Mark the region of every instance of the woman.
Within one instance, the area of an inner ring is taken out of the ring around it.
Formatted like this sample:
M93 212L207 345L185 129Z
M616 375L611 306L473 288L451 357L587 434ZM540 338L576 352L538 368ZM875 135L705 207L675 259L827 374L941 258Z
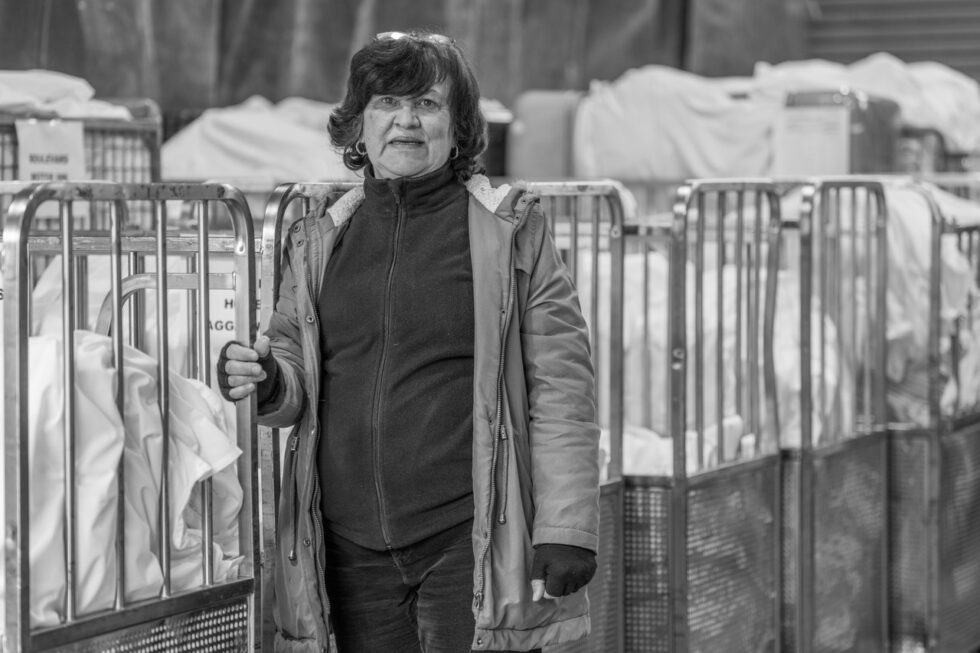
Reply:
M491 188L477 160L486 145L486 124L479 110L479 88L468 63L450 38L424 33L385 33L377 37L352 57L346 98L330 119L329 132L349 168L364 171L364 183L327 209L324 202L289 230L277 303L268 332L249 347L230 343L219 360L219 380L230 401L257 394L259 421L275 428L293 425L283 477L275 590L278 651L323 651L330 624L340 653L415 651L457 653L468 650L525 651L586 636L590 627L584 586L595 572L598 524L598 429L595 423L594 379L586 327L572 283L558 254L536 197L520 188Z

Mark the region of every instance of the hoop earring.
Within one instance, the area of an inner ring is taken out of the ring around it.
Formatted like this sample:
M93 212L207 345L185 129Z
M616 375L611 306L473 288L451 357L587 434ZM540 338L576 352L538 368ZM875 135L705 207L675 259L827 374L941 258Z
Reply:
M354 150L358 155L363 156L367 155L366 147L363 141L359 141L355 143Z
M454 160L458 158L459 154L459 147L455 145L451 147L450 156L450 160Z

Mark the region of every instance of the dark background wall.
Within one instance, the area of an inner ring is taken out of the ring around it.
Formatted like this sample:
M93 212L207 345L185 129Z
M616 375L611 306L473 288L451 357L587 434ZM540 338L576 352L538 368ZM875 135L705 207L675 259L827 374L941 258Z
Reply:
M750 74L755 60L777 62L805 55L806 4L813 0L0 0L0 69L47 68L86 78L100 97L151 97L166 111L234 104L255 93L275 101L293 95L334 102L342 97L349 55L378 31L422 27L454 36L475 65L484 95L509 104L524 89L586 89L591 79L614 79L628 69L652 63L669 65L712 76Z

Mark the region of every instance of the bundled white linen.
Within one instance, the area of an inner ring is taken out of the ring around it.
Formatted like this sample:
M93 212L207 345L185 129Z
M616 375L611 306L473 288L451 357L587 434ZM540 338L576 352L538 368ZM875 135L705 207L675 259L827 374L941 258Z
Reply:
M623 450L624 454L622 474L634 476L670 476L673 472L673 442L672 438L644 427L633 424L625 424L623 436ZM687 430L685 444L686 474L694 474L701 469L698 462L698 435L696 431ZM717 425L713 424L705 428L703 443L706 466L711 467L717 464L716 447L719 436ZM604 427L600 433L600 472L602 481L608 479L608 466L610 458L610 431ZM727 442L730 437L736 444L744 433L744 425L740 416L732 415L725 418L722 427ZM751 457L751 453L746 446L746 451L737 453L739 459ZM744 444L749 444L750 438Z
M115 540L117 493L117 469L124 443L123 423L114 404L114 373L111 369L111 347L81 337L77 343L76 446L77 533L86 540L77 549L77 603L80 613L110 608L114 598L116 551L112 544ZM30 499L30 558L31 625L56 624L62 611L65 592L65 562L63 511L64 493L64 389L60 377L62 346L56 338L32 338L29 344L29 367L41 373L30 374L28 388L28 444Z
M156 361L143 353L126 347L124 362L126 402L121 416L114 401L117 370L113 368L111 339L79 329L75 343L76 456L77 612L84 615L114 606L117 556L114 546L118 503L117 469L124 460L126 599L131 600L157 596L163 584L159 560L157 515L162 465L162 423L157 396ZM194 487L204 478L213 478L213 504L215 579L219 581L235 575L242 559L239 553L237 519L243 499L234 463L241 453L224 423L220 397L200 382L170 374L170 481L172 588L178 591L202 584L200 512ZM63 511L64 495L64 389L61 375L63 346L60 337L45 335L30 337L28 401L28 456L30 467L30 610L32 627L58 624L62 614L66 588Z
M763 418L762 433L749 432L745 418L735 405L736 336L734 323L737 276L733 266L721 267L723 332L718 333L718 267L705 268L702 299L703 329L700 340L703 348L704 387L696 387L694 352L695 266L687 264L687 451L688 471L710 468L718 463L718 397L715 379L722 373L725 396L722 417L725 462L753 457L757 440L762 453L800 446L801 418L800 408L801 376L799 278L788 271L781 272L777 285L777 313L773 343L779 423L778 433L766 422L764 400L760 389L758 413ZM671 474L673 463L667 426L669 406L668 379L669 261L664 251L654 250L647 254L628 253L624 262L624 468L641 475ZM813 351L812 377L815 388L822 375L830 397L836 397L839 385L844 398L854 393L850 368L837 369L837 331L834 324L826 319L824 336L830 353L823 373L817 363L818 351ZM580 296L591 298L591 259L582 255L575 277ZM705 459L698 465L695 398L702 398ZM820 442L832 427L823 414L812 418L813 442ZM602 251L599 258L599 288L608 288L609 254ZM607 383L609 355L606 342L600 342L600 385ZM819 304L811 306L813 337L817 337L820 318ZM599 333L609 334L608 315L600 311ZM608 407L604 407L599 423L608 425ZM762 374L762 339L760 334L758 369ZM743 374L753 366L742 356ZM843 419L850 419L849 406L842 406ZM718 338L722 343L722 361L718 360ZM650 280L645 292L643 285L644 276ZM765 275L760 280L760 289L765 288ZM833 404L827 408L828 415L837 407Z
M928 424L927 388L930 290L929 285L932 233L931 217L925 197L901 181L885 185L889 212L889 254L888 307L889 335L888 350L889 404L896 419L922 425ZM977 312L980 296L971 263L959 249L954 238L944 238L941 247L940 317L941 321L941 376L943 380L941 411L947 415L980 405L980 318ZM944 216L954 217L960 225L980 225L980 206L933 187L931 192ZM961 356L957 362L961 386L957 388L950 364L950 334L958 334Z
M51 256L32 290L31 335L61 335L63 327L62 255ZM85 257L87 274L85 279L77 282L86 286L88 303L82 314L83 324L75 324L80 329L94 330L104 301L111 293L111 278L110 257L106 255L93 255ZM168 292L167 316L170 365L185 375L188 350L187 323L188 319L188 297L186 291L172 290ZM157 306L155 290L149 289L143 295L145 349L154 356L157 344ZM169 269L184 269L179 267L184 261L173 255L168 261ZM146 272L151 273L155 271L155 260L149 257L146 261ZM129 315L124 311L124 333L129 325Z
M171 586L176 592L202 585L200 493L194 491L197 481L212 478L213 555L216 582L233 575L240 564L237 518L242 505L243 495L233 463L241 454L225 421L221 397L203 383L172 373L170 377L170 459L169 463L171 543ZM156 360L133 349L127 349L124 364L127 398L124 408L127 439L125 472L127 479L126 545L143 558L157 548L163 422L156 404L157 397ZM142 598L156 595L163 583L159 565L146 558L141 566L127 559L127 582L135 575L136 579L126 590ZM143 535L142 541L129 537L134 530ZM128 527L134 521L142 525L134 529Z
M761 91L740 99L733 98L724 82L663 66L650 65L628 71L613 82L593 81L577 107L573 130L573 175L585 178L611 177L628 181L655 179L682 179L691 177L760 176L768 173L771 157L771 130L785 99L782 93Z
M886 357L886 391L890 419L922 426L929 424L928 383L930 368L927 351L930 336L929 313L932 300L930 285L933 234L932 217L927 200L906 178L882 178L888 215L887 239L888 243ZM941 413L948 415L980 406L980 316L976 313L980 296L971 263L958 247L952 236L942 239L939 262L941 278L939 309L941 321L939 339L940 351ZM927 186L943 215L961 226L980 225L980 206L932 186ZM866 334L862 331L844 337L843 348L848 366L854 368L864 350ZM855 297L845 296L852 290L849 283L842 287L842 308L862 311L867 302L863 285L858 283ZM799 215L800 194L793 192L784 197L782 207L784 215ZM956 333L961 355L956 364L959 369L959 387L951 367L951 336ZM841 265L845 279L863 260L850 261L846 247ZM850 205L844 202L841 218L844 228L851 224Z
M62 330L62 304L61 255L52 257L40 276L32 293L32 334L60 334ZM235 291L230 289L213 289L209 292L210 332L210 376L212 389L218 390L216 370L215 366L223 346L235 337ZM168 294L168 347L171 369L184 376L188 373L188 335L189 297L186 291L171 290ZM87 286L89 303L84 312L84 323L78 327L88 329L95 328L103 302L111 291L110 260L108 256L94 255L87 257ZM144 293L144 326L142 330L146 351L155 356L157 341L156 295L152 289ZM229 254L211 254L210 269L213 274L229 274L235 272L235 262ZM235 405L230 402L222 402L225 420L230 431L236 431L237 417ZM169 270L182 269L185 261L172 255L168 261ZM146 271L151 274L155 269L155 260L149 257L146 261ZM284 441L290 431L282 428L279 439ZM124 330L129 327L128 313L124 312ZM257 260L256 275L261 272Z
M163 179L186 180L216 180L229 181L246 188L260 188L267 194L280 182L301 180L359 180L359 176L344 166L341 155L331 144L326 128L328 118L335 105L301 98L287 98L275 104L260 96L253 96L238 105L209 109L165 142L161 149L161 170Z
M0 70L0 112L15 113L43 113L65 118L104 118L118 120L132 120L132 115L126 107L94 99L95 90L86 80L55 71L34 69L30 70Z
M62 302L61 255L53 256L41 274L32 293L32 334L60 334L62 330ZM171 367L179 374L186 375L188 371L188 333L189 297L186 291L172 289L168 294L168 349ZM235 336L234 328L229 328L229 322L234 320L234 290L210 290L209 301L211 322L214 327L210 331L210 354L212 387L217 389L215 366L221 348ZM87 286L89 303L84 313L85 323L77 326L86 329L95 329L103 302L111 290L110 257L101 255L87 256ZM144 325L142 332L145 339L145 350L154 356L157 345L157 311L155 290L147 290L144 294ZM230 273L234 271L234 262L230 256L212 255L210 265L211 273ZM236 414L234 405L223 401L226 420L231 429L235 429ZM168 261L168 270L183 269L184 259L172 255ZM146 271L151 274L155 269L155 260L149 257L146 261ZM124 330L129 326L128 314L124 311Z

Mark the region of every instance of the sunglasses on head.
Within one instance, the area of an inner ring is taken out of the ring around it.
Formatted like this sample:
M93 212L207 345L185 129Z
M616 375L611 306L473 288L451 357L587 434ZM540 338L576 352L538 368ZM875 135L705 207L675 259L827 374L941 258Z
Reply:
M388 31L379 33L374 37L378 40L400 40L405 39L419 41L428 41L434 43L451 46L455 45L455 40L445 35L430 33L402 32L398 31Z

